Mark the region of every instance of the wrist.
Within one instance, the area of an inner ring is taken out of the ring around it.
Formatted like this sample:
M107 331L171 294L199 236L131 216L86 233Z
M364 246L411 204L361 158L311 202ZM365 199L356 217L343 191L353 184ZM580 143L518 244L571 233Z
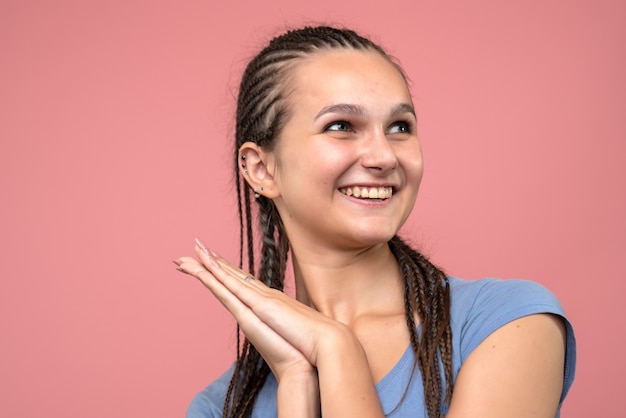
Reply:
M334 367L341 365L345 361L367 362L367 357L363 348L360 342L348 327L342 324L338 324L333 330L325 334L324 338L320 339L316 351L317 355L313 363L319 369L329 366Z
M311 417L318 418L320 415L320 401L319 382L316 369L312 368L309 370L295 370L284 373L278 383L277 400L279 418L286 417Z
M375 384L372 377L366 352L360 342L348 327L337 327L338 332L331 332L321 341L318 347L316 364L319 377L320 403L322 414L327 417L343 417L348 416L371 417L385 417L376 391Z

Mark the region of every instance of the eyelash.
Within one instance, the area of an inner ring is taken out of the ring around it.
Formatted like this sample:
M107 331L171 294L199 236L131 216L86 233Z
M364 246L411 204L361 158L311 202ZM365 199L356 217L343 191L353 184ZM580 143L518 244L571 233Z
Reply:
M339 120L331 123L327 125L324 129L324 131L345 132L349 131L352 127L351 123L343 120ZM390 125L390 129L395 126L401 125L403 130L399 132L393 132L396 133L400 133L409 134L413 132L413 126L412 122L408 121L401 121L403 120L395 122ZM329 129L336 125L344 125L344 129L336 130L338 129Z
M397 121L392 124L391 127L399 125L403 126L402 127L403 131L396 133L400 133L409 134L413 132L413 124L409 121Z
M351 124L347 121L339 120L340 121L335 121L327 125L324 129L324 131L332 131L343 132L347 131L351 128ZM330 129L331 127L337 125L341 125L345 125L345 130Z

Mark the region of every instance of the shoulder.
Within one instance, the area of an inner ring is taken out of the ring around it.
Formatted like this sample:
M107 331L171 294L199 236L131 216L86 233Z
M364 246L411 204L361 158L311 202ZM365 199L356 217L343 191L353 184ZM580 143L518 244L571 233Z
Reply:
M451 296L451 324L453 337L455 373L469 356L485 339L510 322L530 315L541 314L552 314L562 320L566 335L566 349L563 396L566 394L573 380L575 369L576 351L574 331L559 301L553 293L543 286L535 282L524 280L505 280L492 278L477 280L465 280L449 277Z
M488 336L470 355L463 364L455 382L454 392L448 413L448 417L480 417L484 418L508 416L513 417L526 417L532 415L557 416L567 387L564 371L565 351L565 335L563 323L554 314L536 314L522 317L504 325Z
M222 417L223 407L226 395L234 370L234 364L217 379L210 384L195 396L192 400L187 411L186 418L215 418ZM276 393L277 387L277 383L273 375L270 373L257 397L251 418L261 418L277 416Z
M514 320L528 315L545 313L552 314L562 317L568 323L563 308L554 294L540 284L525 280L505 280L492 278L477 280L465 280L449 277L451 296L451 325L458 344L457 349L459 355L466 358L477 345L495 330Z
M562 314L563 310L558 300L553 293L538 283L526 280L506 280L491 278L476 280L467 280L451 277L449 278L453 307L458 315L463 315L469 310L478 311L485 305L489 305L490 309L501 306L506 306L509 312L511 308L523 310L547 309L546 312Z
M528 315L542 313L548 313L566 317L563 309L557 298L548 289L537 283L524 280L506 280L496 279L466 280L450 277L449 279L451 294L451 317L452 325L465 338L470 337L481 340L496 329L513 320ZM468 344L481 342L464 340Z
M186 418L212 418L221 417L222 413L225 396L233 373L233 367L231 367L218 378L200 392L195 395L190 404L187 411Z

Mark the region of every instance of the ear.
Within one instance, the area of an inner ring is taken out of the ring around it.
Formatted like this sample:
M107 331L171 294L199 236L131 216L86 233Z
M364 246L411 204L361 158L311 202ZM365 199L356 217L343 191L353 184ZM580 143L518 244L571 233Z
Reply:
M275 176L276 162L275 157L273 153L264 151L261 147L252 142L245 142L239 149L239 166L240 174L244 179L253 189L257 193L271 199L275 199L280 195L276 186L274 176Z

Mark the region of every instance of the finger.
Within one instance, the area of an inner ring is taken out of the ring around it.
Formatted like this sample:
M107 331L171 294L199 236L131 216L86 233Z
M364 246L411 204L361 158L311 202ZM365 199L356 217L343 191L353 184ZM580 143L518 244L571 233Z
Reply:
M227 309L237 318L241 310L250 309L234 295L221 281L216 278L214 274L206 269L204 265L197 260L190 257L182 257L174 261L178 266L179 271L195 277L204 284Z
M195 259L188 257L183 257L175 261L181 271L196 277L205 285L236 319L245 335L255 346L273 370L274 361L282 361L292 358L298 350L294 347L283 337L261 320L251 308L246 305L233 294Z
M215 254L213 257L216 262L217 262L221 269L241 279L246 282L249 282L249 285L254 286L259 286L263 288L267 288L264 283L256 279L253 275L234 266L229 262L225 259Z
M172 261L177 266L177 270L185 274L190 275L195 277L194 271L191 266L196 266L200 267L196 270L202 269L206 270L202 264L201 264L195 259L191 257L181 257Z
M245 305L250 308L260 320L311 360L317 337L326 330L338 328L338 324L333 320L277 290L269 288L256 280L245 281L246 273L233 266L213 252L198 245L196 249L199 259L216 280L220 281L225 287Z
M214 259L206 263L208 265L207 269L219 280L249 306L255 301L262 304L264 302L258 298L267 298L270 294L271 289L262 282L246 272L234 266L224 259L218 256L206 255L200 252L199 257L203 263L206 257Z
M208 249L203 245L197 244L195 248L198 257L204 266L215 275L226 278L223 274L226 274L231 276L238 281L243 281L249 286L260 288L268 288L263 283L257 280L250 274L234 266L227 260Z
M257 315L262 314L261 320L265 322L274 323L280 319L274 315L280 316L279 311L289 315L288 310L299 309L301 304L277 290L271 289L242 270L233 266L228 261L200 245L196 245L196 250L199 260L211 275L211 278L218 281L241 301L245 305L251 308ZM287 299L281 309L271 306L276 304L278 299L283 299ZM205 281L205 276L200 275L201 280ZM191 274L198 272L192 269ZM296 306L288 307L295 302Z
M227 273L219 268L213 267L213 272L207 270L204 265L194 258L188 257L181 257L173 262L178 265L178 270L184 273L195 277L202 282L229 311L239 320L240 318L239 310L243 308L249 309L249 307L223 283L224 279L233 283L239 283L245 286L254 287L254 280L251 276L247 281L245 276L241 278L242 272L235 274ZM214 273L219 273L223 276L219 280Z
M203 270L207 270L213 274L222 269L233 276L237 280L245 282L251 287L259 286L263 288L266 287L260 282L255 280L254 277L239 269L234 267L226 260L210 254L197 244L196 251L201 262L191 257L182 257L172 261L178 266L177 270L195 277L202 281L208 287L209 283L207 283L198 275Z
M282 292L270 288L260 281L254 278L246 272L234 266L229 262L204 246L201 242L197 239L196 252L200 261L212 275L215 279L219 281L234 294L245 304L255 310L264 305L271 304L273 299L282 299L289 304L295 303L304 307L301 303L295 301Z

